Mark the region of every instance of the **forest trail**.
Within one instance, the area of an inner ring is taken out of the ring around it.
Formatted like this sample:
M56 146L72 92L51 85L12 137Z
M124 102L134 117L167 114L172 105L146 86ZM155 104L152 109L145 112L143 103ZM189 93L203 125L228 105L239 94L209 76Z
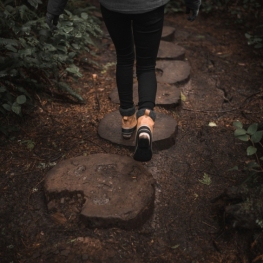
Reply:
M179 106L156 107L156 112L170 116L178 124L178 131L173 145L167 149L155 151L152 160L144 165L156 181L155 188L155 207L153 215L141 228L133 230L90 228L79 222L74 209L70 205L71 200L63 200L66 208L72 209L66 216L58 212L53 217L48 213L43 182L48 171L60 161L74 157L102 153L123 155L132 157L132 149L121 145L113 144L98 135L98 127L105 115L118 110L118 104L111 101L109 97L115 87L114 72L114 50L110 39L105 36L97 49L97 62L104 66L104 70L94 67L80 68L84 76L77 81L69 80L74 88L86 99L86 105L79 105L66 102L58 96L42 98L36 111L27 116L21 126L22 132L14 134L13 138L2 144L1 167L2 180L1 185L1 245L3 249L1 253L2 262L42 262L46 263L61 262L94 262L138 263L142 262L171 263L229 263L252 262L256 252L250 249L252 238L251 234L245 231L240 233L224 221L222 207L212 204L213 200L223 193L225 189L240 184L244 178L240 173L226 171L247 159L244 144L234 139L232 123L237 119L246 124L262 121L263 112L257 113L262 105L262 100L255 95L262 90L262 76L261 59L252 48L247 46L243 27L230 26L219 16L210 19L201 16L193 23L188 22L185 15L166 15L165 25L176 28L173 43L182 46L185 50L185 56L191 68L191 78L188 84L182 87L182 100ZM93 74L97 74L98 78L94 83Z

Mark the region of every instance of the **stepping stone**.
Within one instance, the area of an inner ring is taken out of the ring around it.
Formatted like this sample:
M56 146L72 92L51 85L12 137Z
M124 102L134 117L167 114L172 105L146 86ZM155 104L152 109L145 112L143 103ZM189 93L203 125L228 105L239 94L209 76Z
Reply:
M81 156L62 161L50 170L46 176L44 187L46 196L48 203L53 202L62 198L71 197L75 195L82 195L84 199L80 214L80 218L90 227L117 227L129 229L140 226L150 217L153 211L154 203L154 180L151 174L144 166L127 156L122 156L111 154L95 154L87 156Z
M162 41L161 40L160 45L158 52L157 59L177 60L184 60L185 58L185 49L182 47L173 43L168 42L164 41Z
M181 95L180 89L176 86L164 83L157 83L156 103L157 106L168 106L175 105L179 104ZM109 96L112 102L119 104L120 103L117 88L115 88L111 93ZM135 104L138 105L138 85L136 82L133 86L133 99Z
M158 73L157 76L157 81L159 82L171 84L184 84L188 82L190 78L190 66L188 62L180 61L157 61L156 65L156 69Z
M171 117L162 113L156 112L156 120L154 128L153 139L153 150L162 150L170 148L171 146L175 144L175 137L177 130L177 124L175 120ZM129 147L135 146L135 136L136 132L134 132L132 137L128 140L122 138L121 129L121 117L119 111L114 111L114 112L107 114L101 121L98 128L98 132L99 136L113 143L126 146L131 146Z
M164 26L162 32L162 34L161 39L165 41L173 41L174 37L175 29L176 28L168 26Z

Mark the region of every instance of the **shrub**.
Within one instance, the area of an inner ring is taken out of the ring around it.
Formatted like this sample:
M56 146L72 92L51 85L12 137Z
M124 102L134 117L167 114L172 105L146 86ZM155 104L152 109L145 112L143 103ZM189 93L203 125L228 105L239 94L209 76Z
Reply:
M21 1L21 5L15 5L16 1L7 0L6 2L0 1L0 30L1 34L0 43L0 111L3 115L11 111L21 116L21 107L33 101L31 94L49 88L62 89L74 97L79 101L83 101L82 97L78 94L67 84L63 81L63 77L66 73L76 77L82 76L79 69L74 63L75 58L84 50L90 52L89 46L93 45L92 36L98 37L101 32L99 25L89 13L92 7L77 9L72 13L66 10L65 14L61 15L57 30L52 33L45 22L45 17L44 13L37 13L41 0L35 0Z
M239 121L237 121L232 124L236 127L234 134L234 136L238 139L242 141L248 142L251 144L247 147L246 152L247 156L255 156L254 160L250 160L245 163L244 167L244 171L246 171L248 175L248 180L255 177L260 174L263 174L263 156L261 152L263 148L262 140L263 136L263 131L257 123L254 123L250 125L247 129L244 128L242 123ZM238 169L237 165L230 170L238 170Z

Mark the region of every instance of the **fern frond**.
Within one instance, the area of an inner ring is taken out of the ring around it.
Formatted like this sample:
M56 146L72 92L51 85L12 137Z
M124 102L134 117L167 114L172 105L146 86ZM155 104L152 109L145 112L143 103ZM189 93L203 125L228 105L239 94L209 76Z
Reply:
M78 101L83 103L84 101L84 99L76 92L67 84L63 82L59 82L57 83L59 87L59 88L65 91L77 99Z

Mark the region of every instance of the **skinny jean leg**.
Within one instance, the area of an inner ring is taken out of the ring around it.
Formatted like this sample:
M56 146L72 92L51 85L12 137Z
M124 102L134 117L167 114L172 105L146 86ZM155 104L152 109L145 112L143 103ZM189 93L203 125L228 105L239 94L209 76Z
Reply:
M120 109L129 109L134 107L133 96L133 79L134 53L134 46L132 30L132 22L131 15L118 13L107 9L101 5L101 10L104 21L113 42L116 50L117 61L116 70L116 81L120 102Z
M133 29L134 39L136 50L136 72L138 81L139 103L139 109L148 109L153 110L155 105L156 92L157 88L157 84L155 70L157 56L162 32L164 16L164 6L160 7L147 13L138 15L134 18L133 25Z

